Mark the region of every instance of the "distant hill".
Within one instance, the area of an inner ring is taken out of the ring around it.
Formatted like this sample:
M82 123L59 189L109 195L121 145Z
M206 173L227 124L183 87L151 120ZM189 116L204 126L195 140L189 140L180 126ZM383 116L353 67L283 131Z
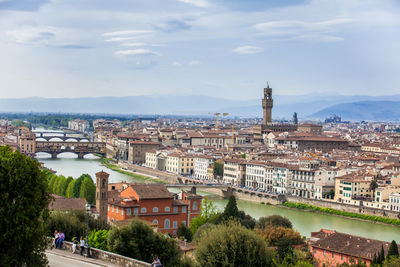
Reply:
M76 113L100 113L117 114L178 115L209 115L215 112L228 112L231 116L248 117L262 117L261 98L261 94L259 99L241 100L234 100L208 96L194 95L151 95L147 96L102 97L84 98L42 98L38 97L14 99L0 99L0 112L53 112ZM307 94L305 95L274 95L274 106L272 114L274 119L291 119L293 112L297 112L300 119L309 118L323 119L328 116L334 113L339 115L343 111L342 117L346 119L367 120L372 120L382 118L384 113L375 118L373 114L361 112L356 108L346 113L344 109L339 111L336 106L359 101L384 101L400 101L400 95L382 96L346 96L335 94ZM360 115L355 116L350 116L351 111ZM392 115L387 114L388 118L397 113L392 113ZM321 112L314 113L319 110Z
M400 101L360 101L351 103L337 104L327 108L325 108L309 116L309 118L322 119L327 117L333 114L336 114L342 117L342 120L359 121L363 120L378 121L400 121Z

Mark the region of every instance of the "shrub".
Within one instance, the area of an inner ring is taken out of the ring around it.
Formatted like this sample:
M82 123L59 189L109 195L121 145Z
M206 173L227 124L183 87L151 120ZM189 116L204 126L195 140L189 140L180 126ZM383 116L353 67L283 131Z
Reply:
M257 227L261 229L265 228L267 225L276 226L280 226L288 228L292 228L292 224L288 218L278 215L270 215L272 216L264 217L260 217L257 222Z

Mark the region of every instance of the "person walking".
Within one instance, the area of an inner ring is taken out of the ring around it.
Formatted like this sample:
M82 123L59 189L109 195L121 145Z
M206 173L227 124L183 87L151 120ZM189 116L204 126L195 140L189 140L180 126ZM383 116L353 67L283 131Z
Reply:
M83 237L81 235L80 240L80 253L83 257L83 253L85 245L85 241Z
M72 250L72 254L75 254L76 250L76 248L79 242L77 236L74 236L73 240L72 238L73 243Z

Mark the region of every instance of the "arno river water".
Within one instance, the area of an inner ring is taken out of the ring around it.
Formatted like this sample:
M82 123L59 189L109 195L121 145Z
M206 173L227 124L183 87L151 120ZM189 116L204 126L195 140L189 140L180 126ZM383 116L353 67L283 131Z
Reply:
M338 231L370 238L389 241L394 239L400 244L400 227L389 226L327 215L288 209L238 200L238 207L255 218L277 214L284 216L290 219L297 230L303 235L309 237L311 231L317 231L322 228L330 229L334 229ZM44 158L39 152L38 160L45 163L45 166L52 169L65 176L79 177L83 173L88 173L94 178L96 172L103 170L110 173L110 182L116 182L124 180L130 182L134 181L131 177L111 170L101 165L100 160L94 157L90 159L76 159L74 155L68 155L67 153L60 155L58 159ZM225 206L228 200L220 199L215 199L214 201L217 207L222 210Z

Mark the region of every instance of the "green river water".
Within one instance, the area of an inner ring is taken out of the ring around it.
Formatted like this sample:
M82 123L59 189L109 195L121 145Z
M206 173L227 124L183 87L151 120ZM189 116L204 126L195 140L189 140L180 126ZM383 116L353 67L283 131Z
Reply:
M290 219L296 229L304 236L309 237L312 231L317 231L322 228L329 229L334 229L338 231L360 236L367 237L374 239L390 241L394 239L400 244L400 227L378 224L329 215L316 213L307 212L299 210L292 210L276 206L264 205L251 202L238 200L238 207L255 218L277 214L284 216ZM128 176L108 169L102 165L99 159L95 157L82 159L73 158L77 155L64 153L56 159L47 158L45 154L39 153L38 160L44 163L46 167L50 168L65 176L79 177L83 173L88 173L94 178L96 172L103 170L110 173L110 182L128 181L132 182L135 180ZM219 209L223 210L227 202L225 199L214 199L215 204ZM139 179L135 182L141 182Z

